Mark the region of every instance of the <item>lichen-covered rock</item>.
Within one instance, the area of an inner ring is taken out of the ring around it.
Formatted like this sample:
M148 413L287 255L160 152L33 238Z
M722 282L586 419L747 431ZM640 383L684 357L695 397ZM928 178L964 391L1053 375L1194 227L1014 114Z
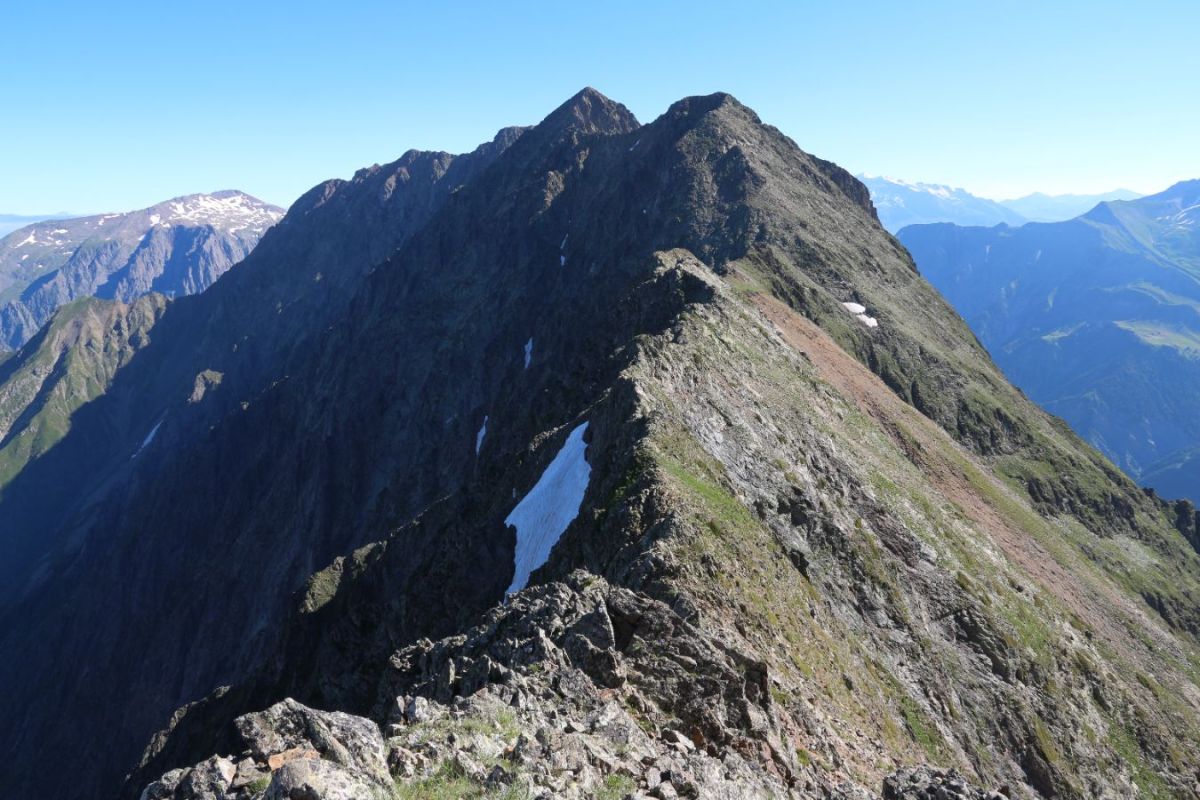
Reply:
M142 791L142 800L245 800L264 797L273 800L363 800L392 787L386 747L378 727L372 720L344 713L313 710L289 698L263 711L247 714L234 721L245 750L239 759L214 756L189 769L169 772Z
M263 800L370 800L378 795L380 787L362 774L357 774L335 763L320 759L297 759L284 764L273 776Z
M152 782L142 791L140 800L171 800L182 778L189 770L182 768L177 768L166 773L160 778Z
M229 791L236 772L235 766L230 759L214 756L189 769L174 770L148 786L142 793L142 800L225 800L229 795Z
M290 698L262 711L238 717L235 724L246 746L256 760L269 763L275 758L280 768L293 761L311 761L305 754L310 753L321 759L330 761L384 786L389 780L384 744L378 726L369 720L341 712L323 712L308 708Z

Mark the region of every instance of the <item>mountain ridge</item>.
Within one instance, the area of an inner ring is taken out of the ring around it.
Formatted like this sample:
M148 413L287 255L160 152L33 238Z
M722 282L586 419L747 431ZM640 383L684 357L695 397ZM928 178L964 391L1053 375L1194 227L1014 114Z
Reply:
M1123 201L1137 199L1144 195L1125 189L1117 189L1112 191L1094 194L1070 194L1052 195L1041 192L1035 192L1021 197L996 201L1031 221L1042 222L1064 221L1083 214L1101 203L1117 200Z
M4 748L23 772L4 776L9 792L39 785L67 798L120 781L115 768L138 745L127 736L98 764L73 739L101 720L113 730L149 732L170 718L123 794L284 796L307 782L416 793L454 779L461 795L481 794L487 778L560 796L595 796L607 785L699 796L740 784L748 794L868 798L909 763L950 765L1016 796L1095 797L1098 787L1186 789L1191 762L1161 755L1197 725L1187 668L1196 661L1196 555L1155 500L1017 393L876 217L866 189L841 168L809 155L726 94L685 100L644 126L585 93L566 113L470 160L414 157L429 173L381 169L352 184L328 184L269 233L251 257L204 294L174 302L144 347L57 447L0 499L0 519L15 519L34 492L119 405L139 397L142 408L122 415L120 478L38 533L64 547L42 585L6 610L2 652L31 654L0 665L6 686ZM547 475L569 437L584 424L588 483L578 507L523 591L503 605L521 535L504 521ZM82 676L68 670L96 640L110 642L111 657ZM76 780L53 774L47 758L75 752ZM224 374L188 405L204 368ZM132 461L123 452L154 432L156 445ZM46 727L71 709L76 726ZM377 188L398 177L387 206Z

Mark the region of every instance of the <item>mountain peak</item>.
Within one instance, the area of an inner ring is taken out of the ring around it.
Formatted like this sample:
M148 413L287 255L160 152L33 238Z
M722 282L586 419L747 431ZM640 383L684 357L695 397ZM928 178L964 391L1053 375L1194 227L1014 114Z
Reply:
M586 134L596 133L615 134L626 133L641 126L634 115L622 104L615 102L590 86L581 90L548 115L539 127L557 130L568 130Z
M235 232L249 229L255 234L260 235L283 216L283 209L276 207L238 190L224 190L210 193L199 193L174 198L146 209L143 213L149 212L152 225L180 224L185 225L206 225Z
M669 107L666 113L671 117L698 120L713 112L730 113L748 117L753 123L761 124L761 120L753 110L739 101L736 97L726 92L717 92L706 95L701 95L686 97L676 102Z

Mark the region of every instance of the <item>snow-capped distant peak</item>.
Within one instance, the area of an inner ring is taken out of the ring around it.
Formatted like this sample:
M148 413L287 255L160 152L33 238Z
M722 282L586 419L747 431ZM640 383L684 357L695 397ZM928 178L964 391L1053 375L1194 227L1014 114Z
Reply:
M947 185L908 181L903 179L888 176L884 176L877 179L914 191L933 195L939 197L948 199L963 191Z
M261 233L280 219L284 211L238 191L224 191L211 194L198 194L176 198L149 209L153 214L152 219L159 216L164 224L179 225L208 225L230 232L235 232L248 229L256 233Z

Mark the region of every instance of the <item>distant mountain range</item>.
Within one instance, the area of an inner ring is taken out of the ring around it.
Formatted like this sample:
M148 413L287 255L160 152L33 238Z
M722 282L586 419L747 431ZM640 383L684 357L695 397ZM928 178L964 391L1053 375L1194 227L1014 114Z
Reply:
M67 219L77 215L66 213L35 215L7 214L0 214L0 238L18 229L37 222L54 219Z
M952 222L962 225L992 226L997 224L1022 225L1026 220L1022 215L995 201L974 196L963 189L935 184L909 182L885 177L859 176L869 190L881 223L893 234L908 225L938 222Z
M1140 196L1133 192L1122 190L1096 195L1065 195L1053 196L1037 193L1013 200L992 200L976 196L963 189L937 184L910 182L893 178L859 175L860 180L868 187L882 225L893 233L909 225L948 222L956 225L989 227L999 224L1018 226L1030 221L1062 221L1078 216L1103 201L1133 199Z
M24 226L0 239L0 349L15 349L31 338L59 307L75 299L88 296L128 301L152 291L171 297L199 292L251 251L262 234L284 214L282 210L236 190L179 197L139 211L64 219L48 219Z
M1069 220L1089 211L1102 202L1138 199L1144 195L1125 189L1119 189L1110 192L1099 194L1077 194L1049 195L1038 192L1014 199L997 201L1003 206L1015 212L1029 221L1052 222Z
M1181 182L1161 193L1135 200L1104 202L1074 220L1049 224L1032 223L1018 228L967 228L946 224L907 227L898 234L922 271L965 318L1010 378L1045 408L1058 415L1133 476L1169 495L1200 499L1200 299L1200 180Z

